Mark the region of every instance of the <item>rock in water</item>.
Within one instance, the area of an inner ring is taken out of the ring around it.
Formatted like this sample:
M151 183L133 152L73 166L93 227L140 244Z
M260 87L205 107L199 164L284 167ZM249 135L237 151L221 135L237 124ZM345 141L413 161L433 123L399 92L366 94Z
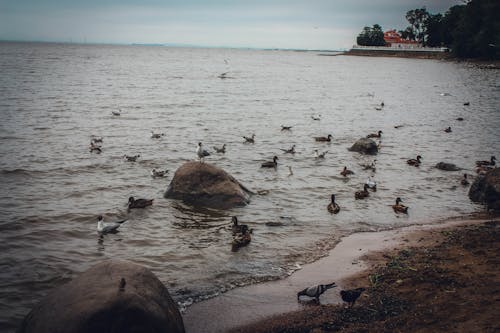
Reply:
M366 138L361 138L352 145L348 150L358 152L363 154L374 155L378 153L378 148L376 143L372 139Z
M458 171L462 169L458 167L454 164L452 163L440 162L438 163L437 163L435 167L438 169L446 171Z
M214 208L225 209L248 204L250 199L251 192L225 171L209 163L187 162L176 171L164 195L165 198L179 199L191 204L205 206Z
M149 270L139 265L126 261L108 260L94 266L71 281L55 289L36 306L30 312L25 318L18 332L23 333L54 333L61 332L70 333L149 332L153 333L162 332L181 333L185 332L182 318L174 302L162 282ZM122 282L126 279L126 286Z
M469 197L472 201L477 202L485 203L487 205L488 209L492 209L496 211L500 211L500 168L496 168L486 173L486 175L477 177L470 187L469 193Z

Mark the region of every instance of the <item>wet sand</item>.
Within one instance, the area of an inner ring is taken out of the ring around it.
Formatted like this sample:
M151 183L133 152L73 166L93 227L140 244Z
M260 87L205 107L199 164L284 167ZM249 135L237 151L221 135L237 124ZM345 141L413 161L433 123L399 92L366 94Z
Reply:
M252 323L258 322L276 315L318 307L310 302L297 302L297 292L308 286L336 282L338 287L328 291L319 299L322 305L342 303L339 294L340 289L355 287L349 279L364 272L385 260L383 253L392 251L403 246L428 246L438 241L435 237L427 237L429 231L472 224L480 224L492 219L468 217L446 221L442 223L411 226L387 231L355 233L342 239L338 245L325 257L313 263L304 265L302 269L282 280L268 282L235 289L215 298L192 305L183 316L185 326L188 333L202 332L225 332Z

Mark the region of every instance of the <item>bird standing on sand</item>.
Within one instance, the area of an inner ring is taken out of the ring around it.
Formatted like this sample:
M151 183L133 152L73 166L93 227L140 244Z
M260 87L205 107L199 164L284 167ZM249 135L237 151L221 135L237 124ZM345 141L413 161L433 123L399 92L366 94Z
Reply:
M342 290L340 293L341 297L343 301L349 303L349 307L352 307L357 299L358 299L363 291L365 291L365 288L355 288L357 289L347 290Z
M331 202L328 204L327 209L330 213L335 214L339 213L340 209L339 205L335 202L335 196L333 193L331 196Z
M200 163L205 159L203 158L210 155L210 154L207 150L203 149L202 144L202 142L199 142L196 151L197 155L200 161Z
M273 157L273 161L268 161L261 164L261 167L264 168L276 168L277 166L277 162L278 158L279 157L275 156Z
M135 198L131 196L128 201L128 209L131 209L144 208L153 204L153 199L147 200L149 199L135 199Z
M393 210L397 213L401 213L408 214L408 207L400 203L403 202L399 196L396 200L396 201L395 205L392 205Z
M117 230L121 225L121 224L128 220L123 220L114 222L106 223L104 222L102 214L98 216L97 230L99 234L113 233L119 231Z
M305 289L297 293L297 300L300 300L300 296L306 296L317 299L315 300L319 302L319 297L327 290L336 287L335 282L333 282L329 284L321 284L316 286L312 286Z

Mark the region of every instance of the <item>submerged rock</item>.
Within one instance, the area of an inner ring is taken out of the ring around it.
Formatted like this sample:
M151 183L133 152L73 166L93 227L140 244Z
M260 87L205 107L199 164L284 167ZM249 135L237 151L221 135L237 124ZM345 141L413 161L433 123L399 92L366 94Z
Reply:
M487 173L483 176L479 176L472 184L469 191L469 197L472 201L477 202L485 203L487 205L488 209L492 209L496 211L500 211L500 168L495 168Z
M71 281L55 289L38 304L25 318L18 332L23 333L53 333L60 332L71 333L146 332L157 333L162 332L181 333L185 332L182 318L174 302L162 282L148 269L136 264L126 261L108 260L94 266Z
M223 209L231 208L237 206L242 206L248 204L252 193L229 174L223 170L213 165L207 163L193 162L187 162L176 171L165 193L165 198L179 199L191 204Z
M435 167L438 169L446 171L458 171L462 169L458 167L454 164L452 163L440 162L438 163L437 163Z
M348 150L358 152L364 154L374 155L378 153L378 148L376 143L372 139L366 138L361 138L352 145Z

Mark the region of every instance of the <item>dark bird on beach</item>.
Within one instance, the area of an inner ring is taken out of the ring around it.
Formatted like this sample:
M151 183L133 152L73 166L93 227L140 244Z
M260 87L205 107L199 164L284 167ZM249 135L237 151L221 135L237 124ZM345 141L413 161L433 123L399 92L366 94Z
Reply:
M102 215L99 215L98 217L97 230L99 234L115 233L119 230L117 230L121 225L123 223L128 220L124 220L113 222L105 223Z
M224 154L226 150L226 144L223 144L221 148L215 147L215 146L213 147L216 152L216 153L220 153Z
M355 173L351 170L347 169L347 168L345 165L344 168L340 173L342 176L347 177L348 175L352 175Z
M285 153L295 154L296 153L295 148L296 145L291 145L293 146L289 149L279 149L281 150Z
M475 162L477 167L484 166L495 166L496 162L496 157L492 155L489 161L487 160L477 161Z
M340 293L341 297L343 301L349 303L349 307L352 307L357 299L358 299L363 291L365 291L365 288L355 288L357 289L347 290L341 290Z
M277 166L277 162L278 158L279 157L275 156L273 157L273 161L268 161L261 164L261 167L266 168L276 168Z
M335 196L333 193L331 196L331 202L328 204L327 209L330 213L335 214L339 213L340 209L339 205L335 202Z
M447 127L444 131L447 133L451 133L452 131L451 127L449 127L451 126Z
M363 199L369 197L368 186L369 185L365 184L364 185L363 189L364 190L355 192L355 199Z
M461 184L465 186L469 185L469 182L467 178L467 174L464 174L462 180L461 179Z
M422 157L419 154L418 156L417 154L416 159L409 159L407 160L407 164L410 165L417 167L419 167L420 166Z
M126 282L125 278L121 278L119 285L119 291L121 292L125 291Z
M300 300L300 296L306 296L317 299L315 300L319 302L319 297L327 290L336 287L336 286L335 282L333 282L329 284L321 284L316 286L312 286L305 289L297 293L297 300Z
M380 130L376 133L372 133L367 135L366 138L381 138L381 136L383 132Z
M395 205L392 205L393 210L397 213L401 213L408 214L408 207L400 203L403 202L399 196L396 200L396 201Z
M210 155L210 154L207 150L203 149L202 144L202 142L199 142L196 151L197 155L200 161L200 163L205 159L203 158Z
M332 136L330 133L327 137L314 137L315 141L320 142L331 142Z
M281 131L287 131L291 130L293 126L287 126L281 125Z
M255 134L251 134L253 135L251 137L243 136L243 139L244 137L246 143L255 143L254 137L255 139Z
M128 201L128 209L131 209L144 208L153 204L153 200L155 199L135 199L135 198L131 196Z
M137 160L140 156L140 155L131 156L127 155L122 156L124 157L125 161L132 162L136 162Z

